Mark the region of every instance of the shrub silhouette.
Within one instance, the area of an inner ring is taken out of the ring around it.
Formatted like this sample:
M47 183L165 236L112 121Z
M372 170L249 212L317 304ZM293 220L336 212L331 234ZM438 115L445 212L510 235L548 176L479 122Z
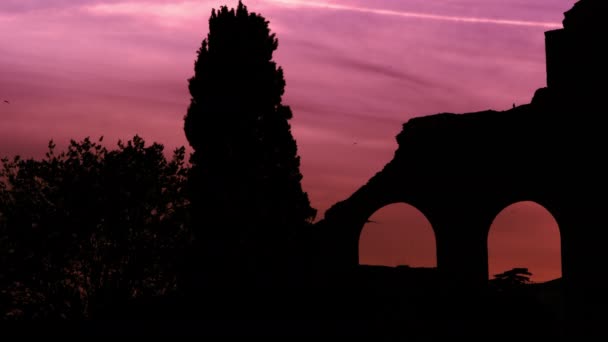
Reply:
M240 1L236 10L223 6L217 11L213 10L209 22L209 35L203 40L194 68L195 74L189 81L189 90L192 97L185 119L185 134L194 151L191 160L193 166L189 185L195 223L195 233L204 254L195 258L197 263L204 262L207 271L214 269L215 279L222 279L249 271L257 275L262 265L269 265L285 260L290 244L301 230L314 219L316 212L311 206L307 195L301 188L300 161L288 121L292 118L291 108L281 103L285 85L283 71L271 58L278 45L278 41L264 17L255 13L250 13Z
M531 283L530 278L532 275L527 268L514 268L499 274L494 275L494 279L491 280L490 283L493 287L499 291L511 290L519 288L524 285Z
M166 160L161 144L146 145L142 138L136 136L126 143L119 142L117 150L108 150L98 141L92 141L88 138L78 142L72 140L66 152L56 153L54 142L50 142L46 157L40 160L15 158L3 158L0 173L0 265L2 272L0 284L4 318L83 318L92 316L101 306L120 305L135 297L161 295L174 291L176 284L176 266L189 239L188 214L188 202L183 194L187 171L184 161L185 151L183 147L175 150L171 160Z

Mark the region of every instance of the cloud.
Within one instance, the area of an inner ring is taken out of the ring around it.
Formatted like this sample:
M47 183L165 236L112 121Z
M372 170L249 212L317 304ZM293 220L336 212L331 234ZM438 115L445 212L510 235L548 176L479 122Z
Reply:
M0 12L16 14L21 14L25 12L39 11L60 10L70 8L74 8L99 3L117 3L125 0L2 0L0 3Z
M323 9L359 12L378 15L391 16L409 18L435 20L455 22L481 24L507 25L516 26L526 26L541 27L549 29L562 28L561 23L535 21L500 19L480 17L474 17L458 16L424 13L374 8L346 5L334 3L322 2L303 0L265 0L272 3L289 7Z
M96 16L113 17L125 17L141 19L152 21L157 25L172 28L182 28L191 29L194 22L202 23L206 24L207 20L211 13L212 9L218 9L223 6L227 6L232 9L237 6L238 0L227 0L223 1L211 0L186 0L180 1L144 0L136 1L126 0L108 3L102 2L96 3L92 0L92 3L82 8L88 13ZM264 3L256 3L255 9L248 6L249 12L255 12L271 10L273 6L264 6ZM270 25L273 32L287 33L289 29L286 25L280 25L274 22Z
M263 14L279 37L280 44L274 59L284 68L287 85L283 102L293 108L292 132L297 141L302 164L303 184L320 219L327 208L349 196L392 159L397 144L394 137L410 117L446 111L460 113L525 103L545 81L544 30L560 26L563 12L571 7L575 0L461 0L439 1L419 0L244 0L250 11ZM234 8L238 0L0 0L0 96L11 100L11 104L0 108L0 155L43 155L49 139L54 138L60 148L72 138L105 136L110 145L139 133L147 142L160 141L169 149L187 144L183 132L183 116L189 103L186 80L192 76L195 54L208 30L207 22L211 9L225 4ZM509 224L522 228L523 221L539 227L549 220L544 216L524 215ZM539 237L529 225L528 237ZM532 269L536 277L541 265Z
M98 3L87 6L87 10L95 14L112 15L147 16L155 16L174 19L179 19L197 17L205 11L210 10L212 1L194 1L168 2L156 2L152 1L142 2L127 1L129 2L107 3Z
M427 87L432 85L428 79L421 77L414 73L408 73L401 70L397 67L385 63L369 61L361 57L360 58L352 57L345 51L340 51L329 46L311 42L303 42L301 46L309 47L308 54L312 57L323 63L328 63L338 68L345 68L349 69L346 73L362 73L394 79L399 81L406 82L419 86Z

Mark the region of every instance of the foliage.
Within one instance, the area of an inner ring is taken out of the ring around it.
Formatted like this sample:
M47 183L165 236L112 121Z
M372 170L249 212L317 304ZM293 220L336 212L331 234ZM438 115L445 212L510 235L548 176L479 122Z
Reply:
M490 281L492 286L499 290L504 290L515 289L527 284L531 284L530 278L532 275L527 268L514 268L499 274L494 275L494 279Z
M121 303L135 297L161 295L174 290L176 273L175 266L182 250L189 240L188 215L188 202L183 192L188 170L184 162L185 151L183 147L175 150L171 160L165 159L163 146L157 143L147 146L142 138L137 136L125 143L119 141L117 150L108 150L102 146L102 138L95 142L87 138L79 142L72 140L65 152L55 153L55 145L51 140L45 158L40 160L15 158L3 158L0 173L0 268L1 307L5 318L88 318L100 304Z
M225 262L237 268L248 262L259 263L254 256L268 255L264 262L282 259L280 249L296 238L299 229L311 223L316 213L301 186L300 160L288 121L292 118L291 108L281 103L285 85L282 69L271 58L279 44L263 16L249 12L240 1L236 10L223 6L217 11L213 10L209 22L209 34L202 42L194 68L195 74L189 81L189 89L192 99L186 115L184 128L188 141L195 151L191 159L193 166L189 184L196 223L195 234L204 245L203 249L209 254L201 258L214 263Z

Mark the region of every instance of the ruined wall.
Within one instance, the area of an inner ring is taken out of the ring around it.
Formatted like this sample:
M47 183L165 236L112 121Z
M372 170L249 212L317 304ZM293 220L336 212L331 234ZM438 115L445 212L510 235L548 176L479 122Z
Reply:
M455 283L475 288L486 286L488 278L487 237L492 221L501 210L518 201L534 201L545 207L558 222L562 243L562 273L572 304L571 312L590 312L608 303L606 267L608 263L608 169L604 166L607 158L608 134L603 124L606 107L604 99L607 60L602 52L605 28L589 22L608 2L596 0L582 0L573 12L566 12L565 29L546 32L548 88L538 90L532 103L501 112L490 110L476 113L458 114L445 113L412 119L403 125L403 131L396 137L399 145L392 161L349 198L334 205L318 225L324 264L334 268L353 267L358 264L359 237L366 220L377 210L392 203L405 202L419 209L431 222L436 236L438 269Z

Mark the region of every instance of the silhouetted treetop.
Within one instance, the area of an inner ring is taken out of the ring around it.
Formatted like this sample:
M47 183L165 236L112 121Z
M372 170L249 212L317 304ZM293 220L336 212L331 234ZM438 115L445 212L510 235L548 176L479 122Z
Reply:
M281 259L278 249L287 247L287 241L293 240L296 233L313 220L316 213L301 186L300 159L288 120L292 118L292 110L281 102L285 84L283 70L271 59L279 41L269 29L269 22L259 14L249 12L240 1L236 10L225 6L213 11L209 20L209 32L197 53L193 77L189 79L189 90L192 97L185 119L184 129L187 138L194 151L191 160L193 167L189 181L197 235L206 245L201 249L210 254L203 259L221 262L240 264L254 260L262 254L274 255L271 259Z
M165 158L163 145L156 143L149 145L139 136L125 142L119 141L117 149L109 150L101 144L102 138L97 141L87 138L81 141L72 140L65 151L57 152L53 140L43 159L2 158L0 165L0 305L0 318L79 318L91 316L100 305L104 306L142 296L155 296L175 291L177 264L189 240L189 203L184 193L188 169L185 164L185 148L175 149L172 159Z
M530 278L533 274L526 268L514 268L499 274L494 275L494 279L492 279L489 283L499 290L503 290L516 288L526 284L531 284Z
M203 125L198 123L200 116L189 114L198 110L212 112L216 115L205 117L206 121L217 120L216 124L227 123L235 118L231 117L239 112L238 120L250 127L260 112L276 109L280 106L285 84L282 70L272 59L272 55L278 46L278 41L268 26L269 22L259 15L248 12L246 8L240 1L237 10L222 7L217 11L213 10L209 23L209 33L198 51L198 57L195 63L195 76L189 79L189 90L192 97L191 107L186 118L185 132L189 142L197 150L203 149L210 144L205 139L214 136L200 132ZM291 111L282 110L276 114L284 115L286 119L291 119ZM209 122L208 129L215 129L213 122ZM229 115L219 115L224 113Z

